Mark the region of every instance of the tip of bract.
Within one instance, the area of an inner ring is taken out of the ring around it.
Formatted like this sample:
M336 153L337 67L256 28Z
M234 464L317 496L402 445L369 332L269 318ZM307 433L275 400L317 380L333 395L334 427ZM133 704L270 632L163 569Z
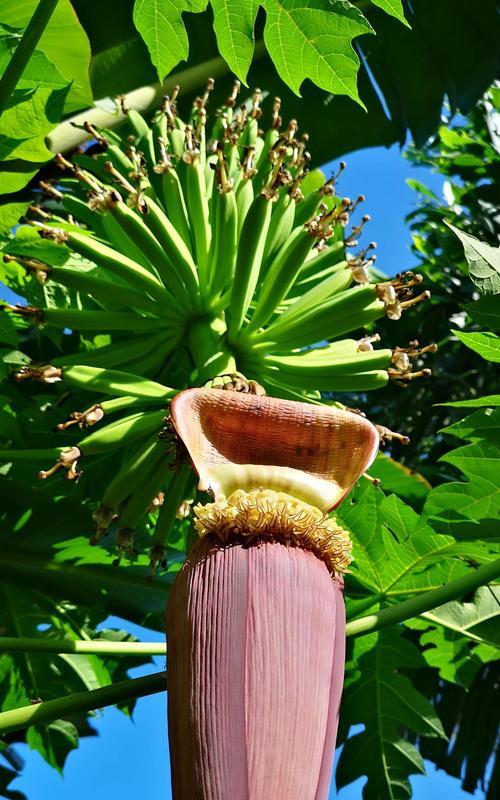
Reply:
M359 415L335 408L260 396L203 389L189 389L178 394L171 403L171 413L174 426L187 449L199 476L199 489L228 497L238 489L250 490L262 488L285 492L326 512L338 505L361 475L368 469L378 451L379 439L377 431L371 423Z

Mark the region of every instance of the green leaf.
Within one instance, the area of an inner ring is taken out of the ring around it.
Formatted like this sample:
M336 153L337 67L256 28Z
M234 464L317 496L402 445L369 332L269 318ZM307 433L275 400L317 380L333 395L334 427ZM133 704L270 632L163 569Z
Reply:
M17 334L16 329L13 323L11 318L4 313L0 313L0 343L6 343L12 345L16 347L18 343L17 338Z
M53 156L44 143L44 137L53 127L60 118L64 101L64 95L49 89L42 88L34 92L28 99L24 99L23 91L17 90L13 93L11 105L3 112L0 122L0 137L14 137L22 132L23 137L17 147L8 154L7 160L15 159L28 159L32 161L45 161Z
M352 39L360 34L373 33L371 25L358 9L340 0L332 0L327 4L319 0L265 0L266 22L264 41L281 77L298 96L304 79L308 78L321 88L332 93L346 95L362 105L357 91L357 75L359 60L352 45Z
M244 83L252 60L254 49L254 26L257 13L260 4L259 0L210 0L214 16L214 28L217 38L217 42L220 53L226 61L231 69Z
M458 438L474 443L486 442L491 444L500 445L500 427L499 412L492 412L488 410L478 411L461 420L460 420L445 428L441 432L448 433Z
M500 247L493 247L460 230L449 223L446 223L460 240L464 248L464 252L468 265L470 278L482 293L486 294L495 294L500 293Z
M41 163L34 163L19 159L2 162L1 166L0 189L0 195L8 195L16 192L23 188L34 176L42 165Z
M408 621L407 626L425 632L420 635L420 643L426 648L423 652L423 656L429 665L439 670L440 678L469 688L482 663L500 659L500 628L499 624L500 612L500 586L484 586L477 590L471 602L463 602L453 601L423 614L420 618Z
M26 796L22 793L8 788L14 779L18 777L18 773L5 767L0 764L0 796L9 800L27 800Z
M452 333L463 343L468 347L479 354L485 359L496 363L500 362L500 338L494 334L489 332L475 333L464 333L460 331L453 330Z
M397 19L409 28L410 26L404 14L402 0L371 0L372 3Z
M182 16L187 11L196 13L203 11L206 7L208 0L183 0L182 4L171 0L136 0L134 8L134 22L139 32L147 45L153 63L156 68L161 83L168 73L181 61L187 59L189 52L189 42Z
M28 208L30 204L30 200L25 202L17 203L6 203L0 205L0 235L6 235L10 233L13 227L15 227Z
M399 462L380 452L370 469L370 474L381 481L384 492L393 492L402 498L408 501L417 501L425 498L431 487L425 478L418 473L413 471Z
M492 543L500 538L500 449L499 443L500 411L487 409L478 412L447 429L472 442L445 455L441 460L452 465L464 473L467 481L452 481L436 487L429 493L424 509L424 515L430 525L439 532L449 534L460 540L481 539Z
M364 731L348 738L344 744L337 768L336 779L338 790L365 774L369 780L363 790L363 800L379 800L384 797L393 800L406 800L412 796L408 776L425 772L423 761L416 747L400 734L401 726L420 736L445 738L443 728L434 708L428 700L414 688L410 679L400 669L424 668L425 663L418 649L401 635L401 629L393 628L355 641L353 659L356 669L352 680L348 676L342 702L342 725L364 724Z
M483 296L474 303L470 303L465 306L465 310L474 321L481 325L494 331L500 331L500 303L498 298L494 296Z
M409 187L415 191L428 197L431 199L436 200L438 199L436 194L421 182L415 179L407 178L406 183Z
M33 87L53 89L66 87L70 81L62 75L55 65L42 50L35 50L28 62L21 76L16 88L20 89ZM0 74L4 71L15 49L3 37L0 41Z
M100 687L125 677L127 669L149 660L142 657L120 659L78 654L58 654L19 652L11 655L5 654L0 657L0 709L5 710L29 703L53 699L62 695ZM95 613L87 611L84 606L74 606L66 601L55 600L48 594L22 588L5 581L1 585L0 625L5 635L13 636L47 638L89 639L96 638L133 640L129 635L118 631L105 631L97 633L94 626L103 616L102 612ZM49 725L34 727L28 734L27 743L53 766L61 771L68 753L78 745L78 734L74 724L66 720L57 720Z
M352 504L344 503L336 513L343 525L349 530L353 543L353 561L349 580L355 580L357 590L383 596L386 600L397 599L436 588L466 572L468 568L466 559L472 557L479 561L490 560L490 556L483 544L457 543L453 537L436 534L418 513L394 495L385 498L380 490L369 485L356 492Z
M500 405L500 395L491 395L467 400L463 400L439 404L443 406L460 408L475 407L491 407Z
M463 603L456 601L448 603L424 614L425 619L436 623L450 630L474 640L500 648L500 585L489 585L478 588L472 601Z
M37 46L37 50L43 51L65 80L66 84L71 83L71 89L66 99L64 111L68 112L90 106L92 102L92 94L89 81L88 70L90 59L90 47L87 37L69 0L60 0ZM15 4L8 0L0 0L0 18L2 22L16 28L24 29L38 4L38 0L18 0Z

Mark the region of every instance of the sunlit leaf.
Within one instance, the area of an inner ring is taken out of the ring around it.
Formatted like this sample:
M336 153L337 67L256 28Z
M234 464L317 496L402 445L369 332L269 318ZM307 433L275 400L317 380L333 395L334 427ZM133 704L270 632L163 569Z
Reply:
M137 0L134 7L134 21L137 28L147 45L154 65L157 69L159 80L163 81L167 74L181 61L188 57L189 49L189 43L182 16L185 11L200 12L204 10L209 0L183 0L182 4L171 0Z
M266 20L264 36L265 43L280 75L295 93L299 95L302 83L307 77L324 90L337 94L344 94L359 102L357 87L357 74L359 60L352 45L352 39L358 35L372 32L371 25L359 10L338 0L326 4L320 0L265 0Z
M496 294L500 292L500 247L493 247L460 230L449 223L447 223L460 240L464 248L464 252L468 263L470 276L475 285L485 294Z

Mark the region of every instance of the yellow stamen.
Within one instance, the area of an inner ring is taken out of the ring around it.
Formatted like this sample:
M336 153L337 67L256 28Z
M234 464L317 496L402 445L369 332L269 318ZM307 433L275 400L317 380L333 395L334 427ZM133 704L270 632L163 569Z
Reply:
M196 528L200 537L211 534L226 544L232 537L244 537L248 540L258 537L268 537L310 550L319 558L324 561L331 573L341 573L346 571L351 559L350 554L352 546L348 533L339 526L335 518L324 515L319 509L284 493L266 489L258 489L248 492L238 489L228 499L221 495L215 502L204 505L199 504L194 507Z

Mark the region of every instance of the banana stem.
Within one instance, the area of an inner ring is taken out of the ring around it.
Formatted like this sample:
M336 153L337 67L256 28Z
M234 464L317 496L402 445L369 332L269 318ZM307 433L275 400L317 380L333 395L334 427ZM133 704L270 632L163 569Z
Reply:
M496 560L471 571L465 575L448 583L437 589L431 590L373 614L349 622L346 627L346 636L357 636L369 634L393 624L397 624L431 610L451 601L456 600L484 585L500 577L500 558Z
M0 81L0 116L5 109L8 101L28 63L58 3L58 0L40 0L36 9L26 28L22 37Z
M188 69L176 73L165 80L163 84L158 83L138 88L124 95L124 106L141 112L147 110L161 99L166 94L171 94L175 86L180 84L186 93L206 84L207 75L218 78L228 74L229 70L225 61L222 57L216 57ZM59 124L45 139L46 146L52 153L65 152L75 149L92 137L83 126L85 121L97 128L113 129L126 122L126 115L121 110L111 113L97 107L93 107L77 114ZM256 43L255 50L255 58L261 57L265 52L265 44L261 41Z
M162 672L141 678L124 681L114 685L0 713L0 733L5 733L52 721L60 717L88 711L159 692L165 689L166 674ZM400 623L453 600L457 600L466 594L500 577L500 558L436 589L432 590L374 614L349 622L346 627L346 637L367 635L390 625ZM14 652L43 652L127 655L164 655L167 648L160 642L114 642L94 641L44 640L24 638L0 637L0 652L7 650Z
M126 701L166 690L166 672L160 672L151 675L123 681L116 684L51 700L25 706L0 713L0 734L5 734L32 726L50 722L62 717L64 718Z
M0 641L0 652L31 652L54 653L59 654L70 653L105 656L110 655L142 656L147 655L165 655L166 651L165 643L159 642L113 641L103 640L74 640L55 638L13 637L1 636Z

